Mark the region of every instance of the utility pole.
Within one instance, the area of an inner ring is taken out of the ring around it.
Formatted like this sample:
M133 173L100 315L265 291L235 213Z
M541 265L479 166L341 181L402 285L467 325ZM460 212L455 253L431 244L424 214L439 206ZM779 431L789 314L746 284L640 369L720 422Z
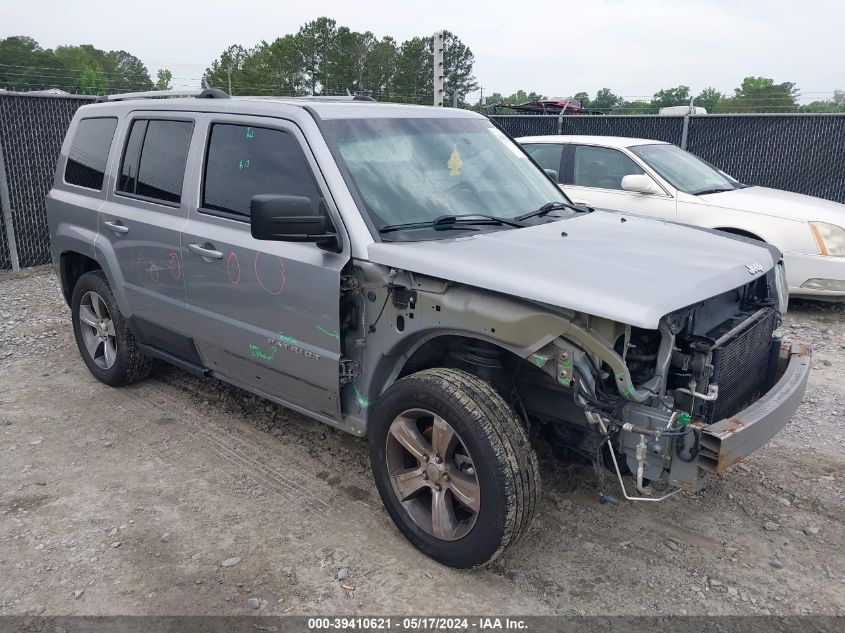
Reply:
M441 108L444 104L444 35L443 31L434 32L433 39L433 105Z
M453 106L454 108L458 108L459 94L457 88L456 88L453 93Z
M480 86L479 110L479 112L483 112L484 110L483 86Z

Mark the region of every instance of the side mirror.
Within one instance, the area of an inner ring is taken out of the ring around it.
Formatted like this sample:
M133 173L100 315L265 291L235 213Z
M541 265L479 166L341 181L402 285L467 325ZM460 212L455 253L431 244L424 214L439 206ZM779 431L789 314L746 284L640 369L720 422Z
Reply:
M650 177L643 174L631 174L623 177L621 183L622 190L646 194L655 193L656 190Z
M327 231L327 217L313 209L314 204L311 198L276 194L260 194L252 197L250 204L250 218L251 234L255 239L297 242L312 242L320 245L337 244L337 234Z
M544 169L544 171L557 185L558 181L558 173L556 170L552 169Z

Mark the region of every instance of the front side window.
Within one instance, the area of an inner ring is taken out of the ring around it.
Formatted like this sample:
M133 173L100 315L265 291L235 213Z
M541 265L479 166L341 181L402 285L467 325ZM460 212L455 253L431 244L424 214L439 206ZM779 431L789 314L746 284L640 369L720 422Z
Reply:
M205 170L202 205L204 209L249 217L251 197L258 194L277 194L306 197L311 200L315 211L319 208L320 195L309 165L296 139L286 132L272 129L228 124L216 124L212 127Z
M430 222L440 217L482 214L511 218L533 210L549 202L567 202L567 198L525 154L521 148L485 119L432 117L428 118L362 118L325 120L326 132L339 163L346 168L345 178L353 191L357 190L366 212L377 229L389 225ZM455 232L428 233L424 238L455 237Z
M524 148L533 159L544 169L550 169L555 171L560 177L561 171L561 162L564 145L555 143L537 143L523 145Z
M622 190L621 181L625 175L639 175L645 173L635 162L621 152L615 149L579 145L574 148L573 175L572 185L615 190Z
M80 120L70 148L65 170L64 178L67 183L95 190L102 190L108 156L117 123L117 118L92 118Z
M629 148L634 153L672 185L683 192L695 195L725 191L742 188L743 185L706 162L674 145L666 144L646 144Z
M124 152L118 184L118 191L156 200L177 204L181 202L182 188L187 159L194 123L187 121L147 120L138 119L133 122Z

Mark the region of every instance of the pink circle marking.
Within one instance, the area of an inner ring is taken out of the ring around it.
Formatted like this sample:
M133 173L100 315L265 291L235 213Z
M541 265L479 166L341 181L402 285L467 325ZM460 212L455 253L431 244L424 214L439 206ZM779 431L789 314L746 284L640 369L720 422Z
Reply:
M180 279L182 272L182 268L180 258L178 253L174 251L170 253L169 258L170 268L170 272L174 279Z
M262 288L271 295L278 295L284 290L286 282L286 277L284 261L281 257L265 254L260 252L256 252L254 262L254 269L257 281ZM278 259L278 267L279 281L268 285L262 278L259 272L259 258L262 256Z
M227 258L227 273L230 283L236 285L239 283L241 274L238 256L234 251L231 251Z

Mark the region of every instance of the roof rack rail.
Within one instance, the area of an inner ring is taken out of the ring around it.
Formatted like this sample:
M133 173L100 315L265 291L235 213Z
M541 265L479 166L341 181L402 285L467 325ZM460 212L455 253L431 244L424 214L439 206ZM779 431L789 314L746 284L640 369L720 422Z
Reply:
M222 90L217 88L207 88L200 90L172 90L150 91L124 93L98 97L96 101L99 103L103 102L120 101L136 99L150 99L174 97L217 98L231 98L228 94Z

